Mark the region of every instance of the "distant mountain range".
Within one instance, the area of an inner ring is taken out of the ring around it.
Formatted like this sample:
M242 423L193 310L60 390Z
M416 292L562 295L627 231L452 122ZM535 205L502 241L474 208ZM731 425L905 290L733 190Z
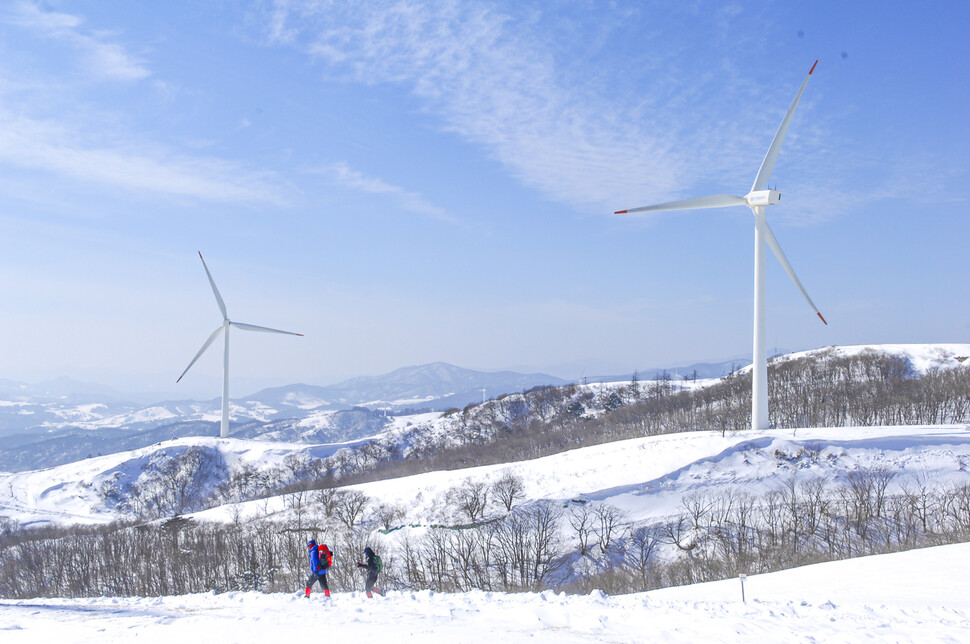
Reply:
M327 386L299 384L264 389L252 395L232 399L232 430L234 437L301 442L335 442L360 439L380 432L390 421L387 415L416 410L441 411L496 397L544 385L561 386L568 381L544 373L488 372L471 370L440 362L401 368L385 375L360 377ZM36 384L0 380L0 470L15 471L59 464L91 456L149 445L162 440L186 436L217 436L221 399L147 402L143 394L127 394L103 385L61 378ZM696 366L698 378L723 376L725 364ZM630 380L632 374L612 377L596 377L595 382ZM641 380L660 376L664 370L657 369L639 373Z
M482 400L483 394L492 397L541 385L563 385L565 380L543 373L524 374L509 371L487 372L470 370L439 362L425 365L406 367L381 376L361 377L328 386L297 384L266 389L245 397L232 399L233 423L270 422L286 419L302 419L312 415L361 407L392 412L404 409L442 410ZM142 431L181 422L204 422L217 420L222 399L214 398L206 401L176 400L147 403L106 386L63 378L37 384L0 380L0 437L24 433L48 432L68 428L84 430L119 428Z
M639 380L656 380L667 378L675 380L690 379L701 379L720 378L751 364L751 358L742 358L727 361L710 363L704 362L670 368L653 368L635 372ZM592 382L612 382L627 381L632 379L633 373L608 376L600 376L588 379Z
M331 386L294 385L265 389L247 398L272 406L277 405L305 408L346 409L357 406L386 409L421 408L441 410L482 400L483 391L488 398L541 385L561 385L567 382L561 379L544 373L524 374L510 371L484 372L465 369L441 362L436 362L424 365L405 367L381 376L358 377Z
M397 412L403 409L445 410L474 402L543 385L561 386L569 381L545 373L489 372L466 369L442 362L401 368L385 375L358 377L328 386L297 384L264 389L248 396L232 399L234 423L279 421L285 419L302 419L319 412L346 410L359 407ZM221 399L152 401L143 394L130 394L99 384L60 378L36 384L0 380L0 438L22 433L49 432L67 428L86 430L109 428L146 430L181 422L216 422ZM671 377L717 378L746 364L743 360L719 363L703 363L671 369L651 369L638 372L638 378L645 380L660 378L665 372ZM590 377L591 383L630 380L631 374Z

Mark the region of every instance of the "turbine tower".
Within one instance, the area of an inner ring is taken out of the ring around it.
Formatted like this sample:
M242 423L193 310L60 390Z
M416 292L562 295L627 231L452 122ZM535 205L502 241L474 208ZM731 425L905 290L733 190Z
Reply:
M202 347L179 377L177 383L181 380L188 371L214 341L220 333L225 332L223 364L223 380L222 411L220 437L224 438L228 437L229 431L229 330L231 326L244 330L264 332L301 336L304 334L296 333L231 321L228 317L226 306L218 290L210 272L200 252L198 252L217 303L223 316L223 323L211 334Z
M768 428L767 349L765 322L765 245L768 245L788 275L823 323L828 324L805 290L786 257L767 222L765 214L766 206L778 204L782 195L778 190L765 189L778 157L786 133L802 94L818 62L816 60L792 102L767 152L748 194L744 197L722 194L688 199L619 211L615 214L711 208L739 205L748 206L754 214L755 224L754 291L754 309L752 407L751 427L755 430L764 430Z

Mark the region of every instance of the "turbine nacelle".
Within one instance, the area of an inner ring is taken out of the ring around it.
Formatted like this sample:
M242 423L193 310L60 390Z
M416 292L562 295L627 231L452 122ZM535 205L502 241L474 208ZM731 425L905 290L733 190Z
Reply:
M749 207L755 207L779 204L781 197L781 192L776 190L759 190L752 191L743 198Z

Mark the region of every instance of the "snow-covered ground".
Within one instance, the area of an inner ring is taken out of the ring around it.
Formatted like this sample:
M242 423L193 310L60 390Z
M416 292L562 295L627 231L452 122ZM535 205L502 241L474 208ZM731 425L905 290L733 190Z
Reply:
M502 642L741 642L745 643L812 642L970 642L970 543L809 566L745 579L743 603L739 579L611 597L596 591L580 597L546 591L540 594L391 592L385 598L368 599L360 593L336 594L328 600L316 594L308 601L296 594L226 593L153 598L120 598L0 600L0 636L5 644L45 642L282 642L305 641L481 642L491 644Z

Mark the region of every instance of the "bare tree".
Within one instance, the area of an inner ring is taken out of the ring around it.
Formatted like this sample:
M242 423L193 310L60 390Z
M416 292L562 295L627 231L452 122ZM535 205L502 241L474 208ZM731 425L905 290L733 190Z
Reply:
M586 556L589 546L589 541L594 529L594 518L588 507L584 504L574 507L568 515L568 521L570 525L576 532L579 542L581 556Z
M304 489L299 489L289 494L283 495L283 501L285 506L292 510L297 520L297 528L298 532L302 532L303 528L303 519L306 513L306 503L310 493Z
M482 518L488 505L489 493L489 486L483 481L475 481L468 478L464 483L450 491L448 495L465 516L473 523Z
M352 529L357 522L362 516L365 509L370 502L370 498L364 493L358 490L340 490L337 496L337 501L334 509L334 513L337 519L341 521L348 529Z
M715 505L715 500L710 495L697 492L691 492L683 497L681 504L691 521L694 529L700 529L702 523L709 514Z
M618 540L622 539L627 529L625 522L627 518L626 513L612 505L603 503L596 506L593 511L598 525L597 535L600 548L603 553L607 553L612 545Z
M920 472L916 477L912 485L904 490L905 496L911 507L912 512L919 519L924 534L931 529L930 519L936 512L937 494L926 472Z
M323 508L324 514L328 517L333 517L340 500L341 492L340 488L331 487L320 489L314 494L315 502Z
M647 589L648 575L652 560L652 556L660 541L660 531L657 525L652 526L640 526L633 530L630 537L630 546L626 551L626 566L638 577L639 589Z
M491 491L493 498L503 506L509 513L516 502L524 498L525 494L525 485L523 479L509 470L504 470L500 478L492 484Z
M667 520L660 525L659 532L662 539L666 542L676 546L680 550L687 552L694 550L698 545L697 532L693 527L690 519L682 513Z
M549 503L538 503L526 508L521 508L509 515L498 524L496 542L503 556L496 564L505 590L539 590L550 576L563 565L564 547L560 535L561 512Z
M374 511L374 515L386 531L390 530L393 525L397 522L404 519L406 515L406 508L396 504L380 503Z

